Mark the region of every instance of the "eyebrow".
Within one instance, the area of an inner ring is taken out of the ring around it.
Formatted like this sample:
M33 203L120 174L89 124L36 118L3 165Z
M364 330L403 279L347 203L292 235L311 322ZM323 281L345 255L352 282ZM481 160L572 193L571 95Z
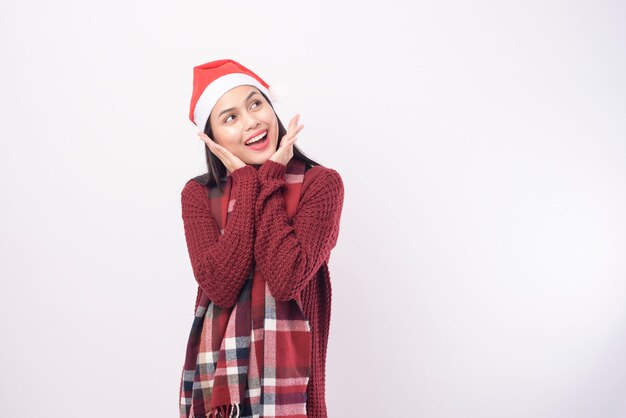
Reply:
M223 114L231 111L236 109L231 107L232 108L225 109L220 112L218 116L219 117L223 116L221 115ZM257 94L257 91L252 91L246 98L244 101L248 101L253 95Z

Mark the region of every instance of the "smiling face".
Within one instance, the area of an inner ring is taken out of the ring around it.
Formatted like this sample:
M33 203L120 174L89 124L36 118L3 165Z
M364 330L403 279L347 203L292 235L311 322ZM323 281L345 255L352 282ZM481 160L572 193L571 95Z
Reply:
M270 158L277 148L278 130L278 121L273 109L257 88L249 85L243 85L234 88L222 95L213 108L209 118L214 141L225 148L247 164L262 164ZM252 139L262 135L261 140L248 145Z

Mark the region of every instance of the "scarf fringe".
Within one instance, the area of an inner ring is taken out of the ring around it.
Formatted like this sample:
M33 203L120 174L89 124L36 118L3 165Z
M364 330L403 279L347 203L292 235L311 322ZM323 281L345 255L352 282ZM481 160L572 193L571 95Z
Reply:
M223 405L215 407L206 416L206 418L226 418L228 413L228 418L240 418L240 407L238 403L234 403L230 405Z

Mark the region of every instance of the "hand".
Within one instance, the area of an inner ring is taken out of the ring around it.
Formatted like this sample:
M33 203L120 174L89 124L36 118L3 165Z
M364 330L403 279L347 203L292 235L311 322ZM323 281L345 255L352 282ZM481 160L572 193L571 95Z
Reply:
M245 167L246 165L244 162L229 151L224 147L218 144L209 138L206 134L202 132L198 132L198 136L206 143L209 148L211 152L219 158L230 173L239 168Z
M290 160L293 156L293 145L297 139L295 135L299 133L304 127L304 125L297 125L300 118L300 114L298 114L292 118L287 129L287 132L283 138L282 138L280 146L276 152L270 157L270 160L286 165Z

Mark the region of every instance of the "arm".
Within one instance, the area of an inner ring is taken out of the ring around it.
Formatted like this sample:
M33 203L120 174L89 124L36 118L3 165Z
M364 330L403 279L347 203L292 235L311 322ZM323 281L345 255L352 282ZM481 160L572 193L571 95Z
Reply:
M254 247L254 254L257 264L264 276L272 293L276 300L283 301L296 298L329 256L337 241L344 194L343 183L339 174L331 169L319 173L301 197L297 212L292 221L288 221L282 190L286 183L284 176L287 166L268 159L258 170L261 189L256 206L256 235Z
M235 170L231 173L233 182L237 183L238 191L236 196L231 195L236 201L227 226L222 236L220 229L212 214L207 189L193 180L188 181L181 194L182 216L189 255L195 278L201 288L216 305L226 307L234 306L241 289L251 271L253 263L254 223L254 206L260 190L256 168L249 165Z

